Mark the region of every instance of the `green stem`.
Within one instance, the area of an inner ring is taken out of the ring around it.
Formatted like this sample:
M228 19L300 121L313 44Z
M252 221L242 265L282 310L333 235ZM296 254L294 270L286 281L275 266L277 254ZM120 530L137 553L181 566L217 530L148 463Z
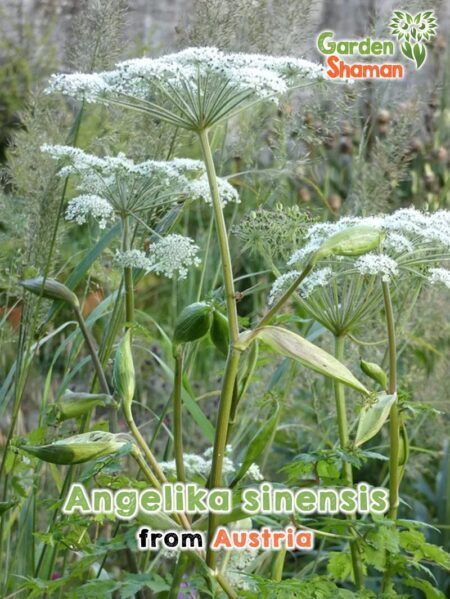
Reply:
M344 386L341 382L335 381L334 383L339 439L340 446L343 451L347 451L349 442L348 425L346 411L345 391ZM350 541L350 548L353 573L356 587L359 590L364 588L364 574L360 555L359 546L355 531L351 532L355 540ZM342 363L344 359L345 339L345 335L335 336L335 357ZM353 485L353 474L352 465L346 461L344 463L344 473L346 480L346 484Z
M177 599L179 595L180 589L180 585L189 563L189 554L185 551L180 551L174 573L170 590L167 599Z
M398 399L396 399L390 410L389 425L389 436L390 440L389 449L389 508L388 515L390 519L395 520L397 516L399 501L400 471L399 463L400 447L400 436L401 420L399 414L398 403ZM387 328L388 342L389 370L389 375L388 392L392 395L396 393L397 389L397 364L395 323L389 284L383 281L382 285ZM383 581L383 591L390 591L392 588L392 573L389 564L389 554L388 557L388 564Z
M236 378L240 356L240 352L232 348L229 352L225 369L217 420L211 471L209 483L209 488L221 487L222 481L222 477L223 463L228 433L228 426L232 402L234 385ZM208 533L209 544L213 537L218 524L218 514L210 512L209 516ZM207 556L207 563L210 568L214 569L217 557L217 553L208 549Z
M226 296L227 313L229 324L230 342L232 346L236 342L239 334L239 328L234 285L230 252L227 231L218 189L217 178L207 131L205 130L199 132L199 137L208 178L219 245L222 266L223 278Z
M389 467L390 476L389 483L390 498L389 501L389 518L396 519L399 502L399 480L400 476L399 465L400 437L400 422L398 406L398 401L396 400L393 405L390 412L389 428L390 444ZM397 367L395 326L392 302L388 283L382 283L387 326L388 342L389 364L389 378L388 391L391 395L396 393L397 389Z
M221 258L222 272L226 298L230 345L223 380L217 420L210 479L209 484L210 488L219 487L222 482L223 463L232 403L234 384L236 379L240 354L234 347L239 337L239 327L231 259L227 231L218 189L217 178L207 131L203 130L198 133L204 161L207 172ZM208 538L210 542L218 525L217 514L210 513L208 533ZM214 569L216 561L216 554L212 551L207 552L207 563L210 568Z
M183 447L182 411L182 387L183 365L183 359L182 348L176 349L174 373L173 407L173 414L174 422L173 426L174 444L177 478L178 481L182 482L186 481L184 462Z
M75 312L80 328L92 359L93 364L102 392L108 395L111 394L104 370L99 358L91 333L87 327L83 317L79 308L75 308ZM110 432L117 432L118 428L117 413L116 409L113 404L110 409L109 416Z
M295 280L281 297L276 301L272 307L258 323L255 328L259 328L269 323L296 290L301 283L311 271L313 268L312 264L308 263L305 268Z
M156 475L157 479L163 484L168 482L156 459L139 430L132 415L130 407L124 407L124 415L128 426L139 447L147 460L152 470Z
M134 321L134 285L132 268L125 267L124 270L125 303L125 313L126 327L130 328ZM129 227L128 217L126 216L122 218L122 250L125 252L130 251Z
M287 552L286 547L284 547L275 555L272 568L272 579L277 582L281 582L283 576L283 572L286 555Z

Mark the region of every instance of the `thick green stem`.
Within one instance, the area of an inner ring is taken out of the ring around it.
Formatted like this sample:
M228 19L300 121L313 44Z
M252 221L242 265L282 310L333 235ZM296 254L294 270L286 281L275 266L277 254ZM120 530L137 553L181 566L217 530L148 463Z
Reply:
M134 292L133 273L131 268L124 267L125 307L125 319L127 328L131 327L134 321ZM128 217L126 216L122 218L122 250L125 252L130 251L129 228Z
M224 374L223 382L216 427L216 434L213 452L212 465L209 483L210 488L220 487L222 483L222 473L224 456L228 433L228 426L232 402L234 385L236 378L241 353L234 349L231 349L228 356ZM211 512L209 515L208 538L210 543L213 537L218 524L218 514ZM215 552L208 550L207 557L207 562L210 567L214 569L217 556Z
M199 137L206 169L208 176L221 259L223 279L225 290L229 330L230 346L223 381L216 427L212 464L209 486L213 488L221 485L222 479L223 462L227 438L233 394L240 356L240 352L234 349L239 335L239 328L232 268L227 231L217 184L217 178L207 131L199 131ZM216 514L211 513L209 519L208 538L210 542L217 528L218 520ZM208 564L213 570L216 562L216 554L208 550L207 559Z
M285 561L287 551L285 546L275 554L273 563L272 568L272 578L274 581L279 582L282 580Z
M397 516L399 501L399 494L400 472L399 463L400 441L400 422L398 406L398 400L396 400L393 405L390 411L389 428L390 444L389 467L389 517L394 520ZM388 392L392 395L396 393L397 389L397 365L395 325L392 302L388 283L383 283L383 293L387 327L389 362L389 377Z
M344 386L341 382L335 381L334 383L339 439L341 449L346 452L349 443L348 426L346 411L345 392ZM354 540L350 541L350 548L353 573L357 589L364 589L364 573L357 539L355 531L351 532ZM344 358L345 336L341 335L335 337L335 356L341 363ZM347 460L344 464L344 473L346 480L346 484L353 485L353 473L352 466Z
M400 450L400 433L401 423L398 406L398 399L396 399L390 410L389 425L389 507L388 516L394 521L397 517L399 502L400 470L399 462ZM392 302L389 285L386 281L382 285L387 328L388 342L389 368L389 375L388 392L392 395L397 392L397 364L395 323ZM382 590L387 593L392 590L392 571L390 565L389 553L387 559L387 568L383 579Z
M232 346L236 342L239 334L239 328L234 285L230 252L227 232L217 182L217 178L207 131L204 130L198 133L200 141L211 193L212 203L221 258L224 285L225 289L227 310L229 324L230 342Z
M177 350L175 357L174 383L173 398L173 414L174 422L173 427L175 456L177 476L177 480L184 483L186 479L184 463L183 444L182 413L182 388L183 366L183 356L181 348Z
M167 599L178 599L180 590L180 586L184 575L188 566L189 562L189 554L185 551L180 551L179 553L177 562L173 576L171 587Z

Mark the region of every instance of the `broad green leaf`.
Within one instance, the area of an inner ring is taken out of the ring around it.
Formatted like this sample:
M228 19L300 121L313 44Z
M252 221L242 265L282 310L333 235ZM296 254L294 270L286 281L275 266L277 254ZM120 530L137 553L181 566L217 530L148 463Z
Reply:
M396 394L390 395L383 392L377 395L375 401L370 401L367 406L363 407L359 421L355 441L355 446L357 447L368 441L378 433L387 419L391 407L397 398Z
M356 378L347 367L330 354L299 335L293 332L283 328L274 326L267 326L248 333L248 332L240 335L238 347L244 350L257 338L267 344L271 349L284 356L298 361L305 366L323 375L343 383L351 387L364 394L369 395L369 391Z
M267 446L271 439L278 422L279 412L279 406L277 402L275 402L275 408L271 416L257 432L248 444L245 456L239 469L230 486L235 486L242 478L246 473L250 467L257 459Z

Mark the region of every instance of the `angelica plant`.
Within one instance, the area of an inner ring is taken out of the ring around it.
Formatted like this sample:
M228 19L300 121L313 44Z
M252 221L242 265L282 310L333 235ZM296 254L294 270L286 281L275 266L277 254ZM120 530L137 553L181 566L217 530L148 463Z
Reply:
M222 468L233 397L240 356L236 346L240 334L235 297L234 280L226 225L223 213L223 205L208 134L209 130L238 112L263 100L270 100L277 103L279 96L295 86L324 79L324 69L313 63L297 58L239 54L226 54L214 48L189 48L178 53L155 59L146 58L129 60L118 64L114 70L95 74L54 75L49 88L50 93L57 91L91 102L100 102L133 109L177 127L195 132L199 140L209 185L220 253L229 327L229 348L217 421L210 487L221 486ZM209 532L210 540L217 526L217 517L211 513ZM208 553L208 564L214 567L215 559L213 551Z
M387 332L387 351L389 366L389 379L386 390L393 399L390 403L389 432L389 478L390 500L389 518L397 519L400 484L407 454L407 439L398 401L396 328L391 288L398 289L406 286L412 306L424 284L448 286L448 270L442 267L450 261L450 212L443 210L428 214L409 207L390 214L365 217L345 217L334 223L318 223L311 226L305 236L305 243L291 255L287 265L297 267L280 275L273 284L268 301L272 305L281 306L292 293L296 293L298 301L311 316L331 331L335 338L335 357L344 361L345 339L384 307ZM322 268L304 276L313 257L340 235L359 226L367 226L379 231L381 236L379 247L359 256L330 255L324 258ZM351 448L343 384L335 381L335 396L340 448L345 451ZM363 589L363 572L360 560L358 542L351 544L354 577L358 587ZM348 461L344 467L346 482L353 484L352 466ZM379 430L388 413L381 409L379 423L371 432L370 438ZM384 588L390 589L390 579L388 574Z

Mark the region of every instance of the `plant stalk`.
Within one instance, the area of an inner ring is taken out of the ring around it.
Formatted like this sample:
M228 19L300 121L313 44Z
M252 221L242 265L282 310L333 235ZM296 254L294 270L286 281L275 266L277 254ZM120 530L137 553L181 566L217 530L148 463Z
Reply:
M125 299L125 314L126 328L131 328L134 321L134 285L132 268L123 267L124 277ZM122 219L122 250L125 252L130 250L129 225L128 217L124 216Z
M174 444L177 478L178 482L186 482L186 478L184 462L183 441L182 414L183 405L182 404L182 388L183 366L183 351L180 347L176 352L175 358L174 377L173 404L173 414L174 422L173 426Z
M227 231L217 184L217 178L207 130L199 131L199 137L204 161L207 172L219 245L226 299L230 344L223 380L217 420L209 488L221 486L222 480L223 461L226 446L234 386L237 374L240 354L234 347L238 339L239 333L239 327L231 259ZM209 517L208 538L210 543L218 524L218 519L216 514L210 513ZM214 569L216 561L216 554L208 549L207 556L207 563L210 568Z
M301 283L311 271L314 266L308 263L305 268L295 280L289 287L283 295L279 298L265 315L259 322L256 326L255 329L259 328L268 324L281 308L287 301L296 290Z
M399 502L399 495L400 473L399 463L400 441L400 420L398 406L398 398L390 409L389 430L390 444L389 467L389 518L396 520ZM389 365L389 377L388 392L392 395L396 393L397 389L397 369L396 342L395 323L391 296L388 283L382 282L383 294L386 317L388 341Z
M345 391L344 386L341 382L334 381L335 397L339 438L339 443L342 450L347 451L349 442L348 425L346 411ZM359 590L364 588L364 575L358 543L355 531L351 530L354 540L350 541L350 548L353 573L356 587ZM345 339L345 335L337 335L335 338L335 356L341 363L344 359ZM346 461L344 463L344 473L346 480L346 484L353 486L353 472L352 465Z
M400 430L401 424L398 406L398 400L397 397L390 410L389 423L389 506L388 517L396 521L399 503L400 469L399 463L400 449ZM396 393L397 389L397 364L395 323L392 302L389 285L386 281L382 285L387 328L388 342L389 372L388 393L392 395ZM390 565L390 558L388 552L387 559L387 567L383 579L382 588L383 592L390 592L392 589L392 571Z

